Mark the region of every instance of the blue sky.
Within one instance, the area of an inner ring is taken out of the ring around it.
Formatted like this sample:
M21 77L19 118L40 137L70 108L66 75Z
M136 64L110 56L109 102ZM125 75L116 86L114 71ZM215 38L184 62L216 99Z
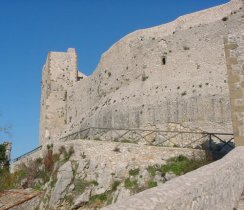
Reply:
M42 67L45 62L48 51L65 51L70 47L76 48L78 55L79 70L88 75L94 71L102 53L105 51L113 44L125 35L138 29L147 28L169 22L177 18L178 16L228 2L227 0L147 0L0 0L0 45L1 49L0 54L0 88L1 92L0 103L0 126L6 124L12 124L12 137L0 133L0 142L9 139L13 142L12 157L14 158L38 146L39 130L40 88Z

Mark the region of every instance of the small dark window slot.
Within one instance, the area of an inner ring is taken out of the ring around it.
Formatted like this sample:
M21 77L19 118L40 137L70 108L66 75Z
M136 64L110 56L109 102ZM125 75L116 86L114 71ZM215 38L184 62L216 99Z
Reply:
M162 65L166 65L166 57L164 55L162 58Z

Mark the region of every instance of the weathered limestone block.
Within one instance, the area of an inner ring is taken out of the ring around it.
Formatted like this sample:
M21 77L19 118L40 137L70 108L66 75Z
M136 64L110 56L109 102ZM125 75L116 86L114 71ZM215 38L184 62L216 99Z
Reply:
M73 204L72 209L76 209L81 206L85 203L86 203L88 202L91 195L91 189L86 190L84 193L82 193L74 202L74 206Z
M60 199L64 198L66 192L65 191L70 184L72 180L73 176L72 166L70 161L68 161L60 167L58 171L57 177L57 181L55 185L54 190L52 193L50 200L49 205L52 206L56 205Z

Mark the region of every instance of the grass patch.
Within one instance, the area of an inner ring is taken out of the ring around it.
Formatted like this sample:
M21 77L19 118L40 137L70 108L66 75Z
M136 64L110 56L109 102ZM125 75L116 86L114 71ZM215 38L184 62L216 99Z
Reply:
M100 201L103 202L107 201L107 197L108 198L106 191L105 193L97 195L92 196L90 199L91 203L92 202Z
M90 197L88 204L84 207L86 207L93 209L101 208L103 206L111 204L112 202L113 197L112 196L112 191L107 191L101 194L95 195Z
M65 201L70 205L72 205L74 200L73 196L71 195L66 195L65 197Z
M157 186L157 182L152 180L149 180L147 184L148 188L152 188Z
M125 179L124 184L125 188L130 189L132 189L138 187L138 184L136 180L132 180L134 181L130 180L130 178L126 178L128 179Z
M180 155L180 156L173 158L169 159L167 165L164 165L160 167L160 171L164 173L172 171L175 174L179 176L179 175L187 173L196 169L200 167L209 163L210 162L204 159L198 159L192 158L194 159L188 159L187 157Z
M148 166L147 169L148 173L153 177L156 175L156 171L159 171L159 166L158 165L154 165L152 166Z
M94 180L90 181L86 181L81 179L76 179L74 180L74 184L75 186L74 191L78 193L83 193L87 187L93 185L97 186L98 184L98 182Z
M180 156L172 158L168 160L166 165L156 165L148 166L147 169L148 173L153 177L155 176L157 171L162 172L160 173L164 174L170 171L179 176L180 175L187 173L196 169L200 167L209 163L211 162L209 160L208 162L205 158L195 159L197 158L190 159L182 155L180 155Z
M120 141L123 143L131 143L131 140L127 139L124 139Z

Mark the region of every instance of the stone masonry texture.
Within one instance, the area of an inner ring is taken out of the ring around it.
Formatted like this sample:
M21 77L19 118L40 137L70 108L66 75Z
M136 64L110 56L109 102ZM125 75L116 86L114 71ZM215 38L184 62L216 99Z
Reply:
M88 158L92 160L100 163L103 161L107 163L108 168L112 167L111 171L116 170L116 168L125 165L132 165L145 166L164 163L167 159L181 155L183 155L190 158L195 155L197 156L205 154L203 150L183 148L163 147L151 146L134 144L130 143L124 143L103 141L91 140L71 140L71 141L55 143L53 147L53 153L59 153L60 146L65 146L65 148L73 147L75 152L73 156L71 157L73 160L77 160L81 159L81 154L85 154ZM29 156L27 156L20 160L11 164L11 170L12 172L16 171L21 164L26 164L27 166L29 162L34 160L38 158L43 158L46 152L45 147L44 149L36 152ZM120 150L120 154L113 151L117 146Z
M165 129L169 123L178 123L185 127L198 129L210 132L232 132L231 113L223 37L237 33L244 28L243 0L233 0L223 5L180 17L176 20L170 23L155 27L136 31L122 38L103 54L99 63L93 74L87 77L77 70L77 56L74 49L70 49L66 52L50 52L43 69L42 82L41 112L40 129L40 144L55 142L61 137L90 126L122 128L133 128L153 126Z
M203 150L197 150L178 148L169 148L117 142L87 140L71 140L63 143L60 138L88 127L123 128L150 128L166 130L173 125L186 130L194 130L212 132L232 132L233 128L236 145L244 145L244 100L244 15L243 0L232 0L226 4L180 17L176 20L170 23L155 27L136 31L122 38L103 54L97 67L92 75L87 76L78 71L77 64L77 55L74 49L69 49L65 52L50 52L44 65L42 75L42 86L40 128L40 143L43 149L32 154L11 165L11 170L15 171L20 163L24 163L44 155L47 144L54 143L53 148L54 153L58 153L61 146L74 147L74 154L70 161L79 160L85 155L91 160L92 165L99 165L109 170L120 171L121 167L130 167L138 165L144 168L148 165L163 164L168 158L180 155L189 157L202 154ZM222 159L152 189L146 190L103 209L141 209L155 209L193 210L198 209L231 210L236 208L244 188L244 147L238 146ZM93 180L94 171L90 175ZM118 147L120 152L115 152Z
M225 38L225 49L226 61L228 72L228 79L230 94L232 114L233 128L235 141L237 145L244 145L244 28L240 33L236 34L232 34Z

